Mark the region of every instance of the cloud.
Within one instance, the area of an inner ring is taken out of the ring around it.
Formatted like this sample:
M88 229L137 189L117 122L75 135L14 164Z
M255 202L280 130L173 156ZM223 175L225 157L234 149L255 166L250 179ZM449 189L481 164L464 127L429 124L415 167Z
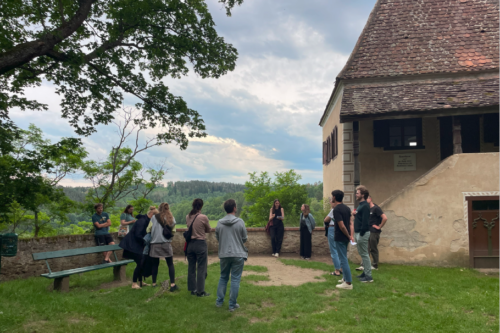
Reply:
M225 11L217 0L206 0L216 26L217 32L238 49L239 55L235 70L218 79L202 79L192 72L182 79L164 78L172 93L184 98L190 108L199 111L206 124L208 137L201 139L192 139L187 150L183 151L172 145L161 146L140 154L139 159L143 164L165 161L168 168L167 180L181 180L200 179L243 183L248 178L247 173L257 171L284 171L292 168L303 175L303 182L314 182L322 179L321 130L318 123L332 90L335 77L344 65L376 0L355 0L351 1L331 0L280 0L273 1L257 0L247 1L234 9L232 17L226 17ZM26 96L50 105L48 112L12 112L12 119L25 129L32 122L41 128L51 140L55 141L62 137L74 136L74 131L60 113L60 99L51 83L44 82L41 87L26 89ZM117 142L114 125L97 127L97 133L82 139L92 159L101 160L105 158L113 144ZM127 94L124 101L125 105L134 105L138 100ZM70 184L82 184L81 176L65 180ZM159 129L150 129L143 135L154 135Z

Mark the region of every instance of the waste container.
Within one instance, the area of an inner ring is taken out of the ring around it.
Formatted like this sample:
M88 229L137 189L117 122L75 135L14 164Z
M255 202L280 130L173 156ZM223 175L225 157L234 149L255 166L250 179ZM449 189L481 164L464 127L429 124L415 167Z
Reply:
M17 255L18 239L18 235L14 233L9 233L2 235L0 233L0 271L1 269L1 257L3 256L8 257L12 257Z

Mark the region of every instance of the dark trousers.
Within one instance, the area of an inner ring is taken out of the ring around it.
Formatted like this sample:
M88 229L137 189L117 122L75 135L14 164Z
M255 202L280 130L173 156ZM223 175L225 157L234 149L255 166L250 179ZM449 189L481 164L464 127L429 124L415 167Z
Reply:
M311 257L312 243L312 235L309 231L307 227L308 226L301 226L300 229L300 256L302 257L309 258Z
M191 240L188 245L187 251L188 267L188 291L194 291L196 290L199 294L205 291L205 281L207 273L207 259L208 253L207 248L207 244L205 240Z
M369 252L372 256L373 260L372 265L376 268L378 267L379 261L379 256L378 245L380 237L380 233L371 232L370 234L369 243Z
M170 282L175 284L175 268L173 262L173 257L165 257L166 261L169 271ZM160 262L160 258L151 258L152 262L152 283L156 283L157 280L158 270Z
M144 263L143 255L133 253L133 260L134 260L136 264L136 268L134 269L133 276L133 283L142 282L142 271L143 261Z
M273 225L270 229L270 233L272 245L273 254L276 253L280 253L284 235L284 226L282 222L273 222Z

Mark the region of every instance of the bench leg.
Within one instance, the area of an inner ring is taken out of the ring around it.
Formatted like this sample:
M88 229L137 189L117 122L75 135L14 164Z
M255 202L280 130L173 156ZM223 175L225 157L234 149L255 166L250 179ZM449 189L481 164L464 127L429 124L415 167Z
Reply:
M122 282L126 281L126 265L121 265L123 266L117 266L113 267L114 279L114 281L122 281Z
M69 276L66 277L58 278L57 277L54 281L54 291L67 292L69 292Z

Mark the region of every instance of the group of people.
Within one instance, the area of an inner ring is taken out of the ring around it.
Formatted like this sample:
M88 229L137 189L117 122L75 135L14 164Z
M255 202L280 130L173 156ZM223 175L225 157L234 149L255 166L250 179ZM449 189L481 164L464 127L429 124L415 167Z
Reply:
M162 203L158 208L151 206L147 214L133 217L133 208L130 204L120 216L121 226L128 226L128 231L119 245L123 250L123 258L135 260L136 266L133 275L132 289L139 289L150 284L145 283L144 278L152 276L152 287L157 287L157 278L160 259L165 258L168 267L170 282L170 292L180 291L175 282L175 268L173 262L173 251L171 243L175 232L176 221L170 210L169 203ZM235 200L229 199L223 204L227 215L219 221L215 231L215 236L219 243L219 253L221 272L217 292L216 307L222 307L225 297L229 279L231 279L231 286L229 300L229 311L233 311L238 308L237 300L240 282L244 264L248 257L248 249L243 245L247 240L247 234L244 221L236 216L237 209ZM211 295L205 289L205 281L207 277L208 250L206 236L211 230L208 217L201 213L203 206L203 199L194 199L191 212L186 216L187 226L191 236L186 242L187 246L185 250L188 263L188 291L193 295L199 297L206 297ZM115 244L109 230L111 223L109 216L103 209L103 205L99 203L94 206L95 214L91 217L95 228L95 240L97 246L110 245ZM103 263L111 263L110 252L103 252L104 258Z
M344 275L336 286L341 289L352 289L352 276L347 257L348 243L355 244L362 259L362 265L356 269L364 272L358 276L361 282L373 282L372 271L378 269L378 244L381 230L388 219L380 208L374 204L365 186L357 186L356 197L359 203L358 209L353 211L343 203L344 193L340 190L333 191L330 198L331 210L324 220L325 230L329 245L332 261L335 269L331 274L337 276ZM145 283L144 278L152 276L152 287L156 287L160 259L165 258L169 273L171 293L180 290L175 281L172 242L176 222L168 203L163 203L157 208L152 205L146 215L133 216L133 207L129 204L120 216L121 224L129 229L119 245L123 250L123 258L135 260L136 266L133 275L132 289L139 289L150 284ZM239 307L237 300L244 263L248 257L248 250L244 244L248 240L244 221L236 216L237 209L235 200L229 199L223 205L227 215L218 221L215 231L215 236L218 242L218 252L220 263L220 277L217 290L216 306L221 307L224 302L228 283L230 278L229 310L233 311ZM190 213L186 216L187 226L190 236L186 241L185 251L188 262L188 291L193 295L199 297L211 296L205 289L205 281L207 277L208 249L206 238L211 231L208 217L201 213L203 206L203 199L194 199ZM270 210L267 229L271 237L273 257L279 257L283 240L285 212L277 198ZM300 256L308 261L311 257L312 247L312 232L315 228L316 223L308 205L301 205L300 223ZM95 240L97 246L115 244L109 232L111 222L107 213L103 212L103 204L96 204L92 221L95 227ZM103 264L111 262L110 256L111 252L104 252ZM373 258L373 264L370 259L370 252Z
M356 199L359 203L357 209L351 212L351 210L347 205L343 204L344 192L340 190L334 190L331 194L330 202L332 210L324 220L326 235L328 239L332 261L335 269L331 274L337 276L344 275L337 285L337 288L350 290L353 289L352 282L352 276L348 262L347 255L347 250L349 242L357 247L358 252L362 260L362 265L355 270L364 271L357 277L361 282L368 283L373 282L372 270L377 270L379 261L378 246L381 230L387 221L387 217L378 206L374 204L368 190L365 186L360 185L356 189ZM373 265L370 259L370 252L373 258Z

